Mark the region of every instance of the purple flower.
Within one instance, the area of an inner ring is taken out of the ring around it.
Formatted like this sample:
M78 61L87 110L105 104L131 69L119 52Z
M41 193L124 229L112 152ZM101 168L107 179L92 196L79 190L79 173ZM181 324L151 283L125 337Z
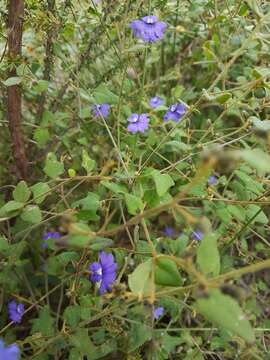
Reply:
M18 346L17 344L13 344L6 347L5 346L4 342L0 338L0 359L7 360L19 360L20 355L20 351Z
M155 309L154 308L153 316L155 320L158 320L164 313L164 309L163 307L159 307Z
M153 109L154 109L164 104L164 100L160 97L158 96L154 96L156 97L151 98L149 104Z
M10 320L14 322L15 323L19 323L21 322L24 311L24 305L20 303L18 305L15 300L12 300L8 305L8 311Z
M132 21L130 24L130 27L133 31L133 35L147 43L154 43L158 41L163 39L165 30L166 30L167 26L167 24L163 22L159 22L156 16L152 15L148 15L150 16L146 16L141 19Z
M216 185L218 181L217 177L215 176L210 176L208 179L208 184L211 185Z
M92 106L92 110L95 118L101 118L99 117L107 118L109 115L110 109L110 105L108 104L97 104Z
M42 240L43 238L42 248L47 248L48 246L48 244L46 242L47 240L52 239L57 239L61 238L61 234L58 232L49 232L44 234Z
M193 240L200 241L201 241L203 237L203 233L201 231L197 230L193 232L192 235Z
M142 114L140 115L136 114L132 114L128 119L129 124L130 123L127 128L130 133L134 134L138 132L144 133L148 128L149 119L148 118L146 114Z
M172 120L175 122L179 122L185 113L186 109L186 107L184 104L180 103L172 104L164 116L164 121L167 121Z
M171 227L167 226L164 228L163 234L164 232L164 236L169 237L173 237L175 234L175 229Z
M90 280L94 283L99 283L99 293L102 295L107 292L111 291L112 287L112 285L115 281L116 279L116 275L117 265L114 260L114 256L111 254L107 254L103 251L99 253L99 262L95 262L90 265L89 270L91 271Z

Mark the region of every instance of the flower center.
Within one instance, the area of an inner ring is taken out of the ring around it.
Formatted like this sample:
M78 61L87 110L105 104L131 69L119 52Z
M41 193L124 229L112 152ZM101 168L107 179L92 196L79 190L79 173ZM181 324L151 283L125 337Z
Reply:
M131 116L129 120L129 122L134 123L135 123L139 121L139 115L135 114Z
M143 21L148 24L152 24L156 23L157 20L155 16L150 16L152 15L148 16L147 16L143 18Z
M177 107L177 105L172 105L170 108L171 111L174 112L176 111Z
M95 271L96 274L102 276L102 268L100 265L100 268Z

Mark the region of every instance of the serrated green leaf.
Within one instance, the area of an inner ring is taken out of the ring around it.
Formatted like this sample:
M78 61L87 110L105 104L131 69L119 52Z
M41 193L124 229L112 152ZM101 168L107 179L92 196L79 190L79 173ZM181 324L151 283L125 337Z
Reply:
M31 332L31 334L34 334L38 332L45 336L49 337L54 335L54 319L51 317L50 312L49 306L46 305L40 310L38 318L33 320L33 324Z
M34 205L29 205L25 207L21 214L21 218L25 221L33 224L37 224L41 222L42 220L42 215L40 210L38 206Z
M89 360L91 359L95 359L96 348L90 339L90 337L87 329L78 329L74 334L70 336L71 343L78 349L82 357L87 356Z
M31 192L28 187L25 181L20 181L17 185L13 192L13 197L15 201L23 203L27 202L29 200L31 193Z
M45 174L49 176L51 178L56 178L62 174L64 173L64 164L60 162L56 159L55 155L51 153L49 153L46 159L44 170Z
M69 306L65 308L64 315L64 319L67 323L67 325L71 327L75 327L79 322L81 318L81 307L78 305L74 305L76 306Z
M90 244L91 240L91 237L88 235L70 235L68 239L68 244L71 246L82 247L82 248L86 247Z
M19 202L12 200L11 200L0 208L0 217L11 216L13 216L14 214L18 214L16 213L23 208L24 204L24 203Z
M152 335L151 328L146 326L145 324L135 323L137 324L132 324L131 329L129 333L128 340L128 352L133 352L144 344L145 342L150 340Z
M267 132L270 131L270 120L265 120L263 121L253 116L249 118L249 121L252 121L253 124L256 129Z
M111 182L107 181L103 181L100 183L108 189L115 193L119 194L123 194L127 192L127 190L125 186L120 184L118 184Z
M254 150L248 149L243 149L245 150L240 150L235 152L252 167L256 169L260 174L269 173L270 171L270 155L266 153L260 149L252 149Z
M9 248L9 244L6 238L2 236L0 236L0 252L7 250Z
M228 205L227 208L228 212L232 215L238 220L242 222L244 222L246 218L246 214L245 209L240 206L236 205Z
M39 182L31 187L31 189L33 193L33 197L36 204L38 204L42 203L49 194L51 189L50 188L48 184L46 183Z
M201 271L205 274L208 275L210 274L216 276L219 274L220 270L220 257L217 244L218 235L214 234L208 234L210 235L205 235L202 239L199 247L197 251L197 262Z
M249 204L251 205L248 205L246 210L247 218L250 219L252 219L257 213L257 215L253 220L251 223L256 223L267 224L269 220L268 219L268 218L260 207L254 204Z
M85 149L84 151L83 149L82 154L82 165L85 170L86 170L87 174L90 174L93 169L94 169L96 164L95 160L91 159Z
M159 197L160 195L160 197L166 194L170 187L171 187L174 185L174 181L173 180L170 176L169 174L161 174L159 171L155 170L152 172L152 176L156 186L156 190Z
M6 80L1 82L4 84L4 85L8 87L11 86L17 85L21 83L22 79L21 77L11 77Z
M119 100L119 97L116 95L106 87L107 86L103 84L96 88L96 89L93 94L95 101L96 104L105 104L103 103L112 104L117 104Z
M49 82L45 80L41 80L43 79L40 80L34 85L33 90L36 92L40 94L41 93L47 91L49 86Z
M148 260L141 264L137 266L133 273L128 276L128 282L130 290L141 298L145 295L147 295L151 294L154 290L154 285L151 276L153 269L153 264L152 259L148 259Z
M46 128L40 128L42 127L35 129L34 134L34 139L37 143L37 145L39 148L43 148L48 142L49 141L51 136L50 135L49 130Z
M111 239L107 238L99 237L97 237L92 240L93 244L90 245L90 249L94 251L99 251L104 249L113 245L113 241Z
M241 337L248 342L253 342L255 339L253 330L248 320L247 320L237 302L229 296L221 293L218 289L213 289L215 290L211 290L208 297L197 300L196 305L197 310L210 321L222 329L228 332L232 335L237 335Z
M143 210L144 206L142 200L138 197L132 194L125 193L124 196L125 196L125 200L127 205L128 211L131 215L136 215L139 211Z
M157 285L168 286L179 286L182 284L182 280L180 276L179 272L175 263L173 260L172 260L161 256L156 259L155 268L155 282Z

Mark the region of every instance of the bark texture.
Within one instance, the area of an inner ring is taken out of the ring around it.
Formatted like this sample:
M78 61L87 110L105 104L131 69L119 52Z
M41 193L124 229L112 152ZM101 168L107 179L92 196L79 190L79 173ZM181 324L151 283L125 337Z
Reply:
M21 89L19 85L14 85L7 88L8 97L7 102L7 111L14 158L16 163L18 174L21 178L26 178L28 165L25 150L24 140L21 125L21 108L22 106ZM9 77L13 77L16 76L16 70L13 64L20 59L22 46L23 21L24 15L24 0L9 0L8 9L8 56L10 61L11 69L9 73Z

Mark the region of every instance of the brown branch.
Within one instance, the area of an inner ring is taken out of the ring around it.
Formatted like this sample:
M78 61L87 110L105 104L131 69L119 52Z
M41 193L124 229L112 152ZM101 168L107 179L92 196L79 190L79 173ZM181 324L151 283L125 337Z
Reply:
M19 85L8 86L7 93L8 93L7 106L8 118L14 158L19 175L22 178L26 178L28 164L25 152L24 141L21 126L21 107L22 105L21 90ZM16 76L16 69L13 63L21 57L22 39L23 28L24 6L24 0L10 0L8 7L8 55L10 62L11 69L8 76L12 77Z

